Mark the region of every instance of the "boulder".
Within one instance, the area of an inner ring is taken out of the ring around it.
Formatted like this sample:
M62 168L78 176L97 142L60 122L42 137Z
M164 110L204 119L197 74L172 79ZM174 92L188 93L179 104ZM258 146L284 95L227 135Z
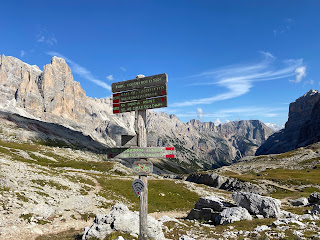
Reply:
M195 239L186 235L184 235L180 237L179 240L195 240Z
M198 220L211 221L215 221L216 217L219 216L219 213L212 210L213 209L208 208L196 209L195 208L190 211L191 212L187 215L187 219L194 220L194 219Z
M237 205L247 209L251 214L258 215L262 215L266 218L274 218L279 216L280 214L280 210L281 202L280 200L269 197L265 197L257 194L246 192L234 192L232 195L233 199L236 203Z
M219 216L217 222L219 224L225 224L232 223L236 221L247 220L252 220L252 217L247 210L247 209L240 207L230 207L232 208L227 208L222 211Z
M85 228L84 233L82 239L84 240L89 239L93 237L100 239L105 239L106 235L111 233L114 231L118 231L136 235L140 234L139 233L139 212L132 212L123 204L117 204L111 208L110 215L104 215L100 214L96 216L91 227ZM162 230L162 224L150 216L148 216L148 225L147 232L148 238L152 239L159 240L165 239Z
M294 206L304 206L309 204L309 202L307 198L303 197L301 198L299 198L291 201L291 204Z
M49 218L54 215L55 211L53 208L48 205L44 203L40 203L33 207L30 212L35 215L42 218L46 219Z
M224 210L225 208L233 206L232 204L224 201L220 198L213 196L209 196L200 198L199 199L196 203L195 206L196 209L208 208L211 208L212 210L220 212Z
M320 192L315 192L311 194L308 198L309 203L316 204L316 203L320 204Z
M264 185L259 185L248 182L244 182L239 180L235 178L223 176L220 175L215 173L192 173L187 177L186 181L194 182L200 184L204 184L213 187L229 191L241 191L252 192L262 194L267 193L268 191L267 187Z
M320 215L320 205L316 204L312 207L314 208L311 210L312 215L313 214L319 215L318 214Z

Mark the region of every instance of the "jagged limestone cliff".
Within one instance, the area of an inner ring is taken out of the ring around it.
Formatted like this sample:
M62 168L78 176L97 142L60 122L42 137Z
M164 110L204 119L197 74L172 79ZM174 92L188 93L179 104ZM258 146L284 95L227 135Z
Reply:
M257 150L256 155L260 155L281 153L285 152L290 151L299 147L303 147L316 142L320 141L320 130L319 126L320 116L320 93L316 90L310 90L305 94L294 102L290 103L289 108L289 115L288 120L285 125L285 128L269 137L267 141L261 145L259 149Z

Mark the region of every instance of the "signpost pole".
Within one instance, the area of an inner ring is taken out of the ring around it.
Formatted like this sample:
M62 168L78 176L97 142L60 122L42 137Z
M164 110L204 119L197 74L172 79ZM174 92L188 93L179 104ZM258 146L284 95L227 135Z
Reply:
M143 182L145 186L144 190L141 194L139 201L139 213L140 211L139 218L139 226L140 224L139 233L139 239L142 240L146 240L148 239L147 234L147 226L148 204L148 186L147 175L140 175L139 178ZM135 109L136 122L137 142L137 146L140 147L146 147L147 145L146 123L146 110L139 110ZM138 159L141 160L148 160L146 159ZM139 76L136 77L139 78Z

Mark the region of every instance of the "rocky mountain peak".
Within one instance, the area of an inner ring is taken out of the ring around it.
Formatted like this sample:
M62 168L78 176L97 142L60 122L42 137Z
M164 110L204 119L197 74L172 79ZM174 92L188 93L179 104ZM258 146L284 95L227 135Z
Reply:
M303 97L312 96L320 93L318 92L320 91L312 89L310 90L306 93L303 95Z
M289 105L289 109L288 120L285 125L285 128L279 132L274 134L263 144L260 147L257 151L256 155L279 153L286 152L302 146L306 146L307 145L315 142L320 141L320 130L319 126L320 118L320 110L319 106L320 102L320 94L318 90L311 90L306 93L302 96L297 99Z

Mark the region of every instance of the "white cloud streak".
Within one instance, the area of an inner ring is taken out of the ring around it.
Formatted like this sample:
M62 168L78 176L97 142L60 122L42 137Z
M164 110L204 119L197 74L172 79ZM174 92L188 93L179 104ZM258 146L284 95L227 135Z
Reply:
M224 93L205 98L195 99L171 104L172 107L177 107L190 106L202 104L210 104L217 101L220 101L238 97L248 93L253 86L255 82L279 79L290 77L297 75L297 78L304 77L300 70L296 70L302 66L303 60L301 59L284 61L282 68L275 68L273 65L275 58L271 53L261 52L265 57L263 61L255 64L236 66L228 66L221 69L205 72L187 77L185 78L195 78L210 79L205 82L199 82L192 84L197 86L208 85L213 85L225 88L229 90Z
M114 80L112 73L110 76L109 74L106 78L107 80L112 81Z
M56 52L51 51L46 53L51 56L56 56L65 59L65 60L70 66L73 72L81 76L87 80L88 80L103 88L111 91L111 86L104 82L94 77L90 71L76 63L68 58L57 52Z
M288 80L291 82L300 83L303 77L304 78L306 75L306 68L305 66L301 66L301 67L296 68L295 72L297 75L296 74L296 79L294 80Z
M286 113L287 111L287 107L283 108L278 108L258 107L251 106L247 107L241 107L237 108L225 109L215 112L210 113L204 112L202 112L202 117L211 118L219 118L217 119L225 118L229 117L230 118L237 116L249 117L253 117L257 118L262 117L275 117L282 113ZM179 117L185 117L194 118L198 116L198 109L197 112L190 112L180 113L176 112L175 114Z
M23 50L21 50L20 55L20 57L24 57L25 53L25 51Z
M126 72L128 70L124 67L120 67L120 69L124 72Z

